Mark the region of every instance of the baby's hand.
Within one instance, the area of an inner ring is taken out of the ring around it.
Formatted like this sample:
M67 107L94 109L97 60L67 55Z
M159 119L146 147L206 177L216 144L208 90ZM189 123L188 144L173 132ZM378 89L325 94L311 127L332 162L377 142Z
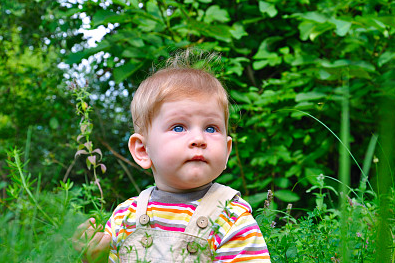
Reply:
M93 262L97 263L102 262L108 262L109 251L110 247L111 236L105 232L101 232L103 225L96 226L94 218L91 218L79 225L72 238L73 243L73 247L79 252L83 251L83 261L91 263Z

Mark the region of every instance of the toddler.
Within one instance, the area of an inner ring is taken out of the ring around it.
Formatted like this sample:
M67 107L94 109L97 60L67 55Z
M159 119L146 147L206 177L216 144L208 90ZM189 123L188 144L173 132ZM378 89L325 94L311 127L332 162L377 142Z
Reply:
M156 186L145 190L137 197L130 198L117 207L108 221L104 233L96 233L87 252L92 259L109 245L109 262L264 262L270 262L269 253L257 223L251 214L251 206L240 197L240 193L233 189L213 182L225 169L232 146L232 139L227 135L229 111L228 106L228 95L219 81L205 70L192 68L182 63L188 58L188 51L172 59L172 63L166 68L158 71L141 83L133 98L131 109L135 133L129 138L129 148L135 162L145 169L152 169ZM92 235L92 220L79 226L77 237L84 233L88 236Z

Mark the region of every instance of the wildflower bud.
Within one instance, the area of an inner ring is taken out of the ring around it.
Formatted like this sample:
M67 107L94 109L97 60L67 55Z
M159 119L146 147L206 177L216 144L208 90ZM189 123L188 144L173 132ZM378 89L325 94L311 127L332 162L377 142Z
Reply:
M274 222L273 220L270 225L271 228L274 228L276 224L275 220Z
M353 203L352 199L348 196L347 195L347 199L348 201L350 206L353 207L354 204Z
M264 204L264 208L269 208L270 204L271 203L267 200L265 200Z
M378 163L379 161L379 159L375 156L373 159L373 163Z
M86 111L87 107L88 109L88 104L86 102L82 102L82 106L81 104L83 111Z
M270 203L273 199L273 194L271 190L268 190L268 193L267 198L269 201Z
M286 213L290 215L292 207L292 205L290 202L287 206L287 208Z

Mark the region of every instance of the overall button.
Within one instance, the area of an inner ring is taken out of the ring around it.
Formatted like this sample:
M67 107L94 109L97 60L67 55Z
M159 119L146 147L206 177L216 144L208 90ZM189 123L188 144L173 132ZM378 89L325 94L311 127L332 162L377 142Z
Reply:
M197 220L197 224L199 228L203 229L207 227L208 225L208 218L204 216L200 216Z
M143 247L147 248L151 246L153 242L153 240L151 236L146 236L142 237L141 241L140 241Z
M139 221L141 225L147 225L149 223L150 219L148 215L144 214L140 216Z
M196 253L198 250L198 245L197 243L192 241L193 242L188 242L187 247L188 252L192 254Z

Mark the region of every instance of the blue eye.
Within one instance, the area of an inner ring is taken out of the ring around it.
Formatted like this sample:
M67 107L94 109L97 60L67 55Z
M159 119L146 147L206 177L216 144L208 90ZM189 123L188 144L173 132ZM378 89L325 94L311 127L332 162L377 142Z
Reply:
M211 127L208 127L206 128L206 132L211 133L215 133L216 131L216 129L215 128L210 126Z
M183 132L184 130L184 128L183 127L178 125L179 126L175 126L172 130L175 132Z

